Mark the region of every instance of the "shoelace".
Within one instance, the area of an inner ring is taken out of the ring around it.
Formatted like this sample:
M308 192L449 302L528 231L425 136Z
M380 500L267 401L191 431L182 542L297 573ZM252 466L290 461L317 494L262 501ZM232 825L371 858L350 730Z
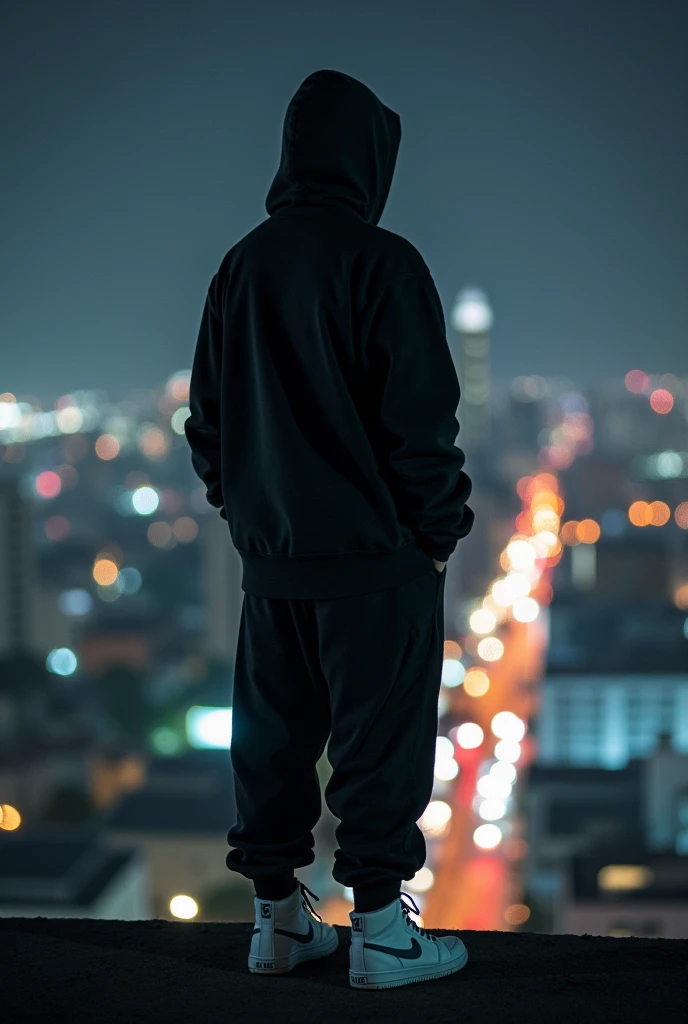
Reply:
M306 895L304 895L304 890L310 894L315 899L319 901L319 898L301 882L298 883L301 889L301 894L303 898L303 907L311 912L310 913L322 923L322 918L315 912Z
M404 916L407 923L423 936L436 942L436 936L426 931L426 929L419 927L417 923L410 918L411 909L402 899L401 903ZM405 896L410 900L413 905L413 911L418 915L420 912L413 899L409 894L403 892L399 895Z

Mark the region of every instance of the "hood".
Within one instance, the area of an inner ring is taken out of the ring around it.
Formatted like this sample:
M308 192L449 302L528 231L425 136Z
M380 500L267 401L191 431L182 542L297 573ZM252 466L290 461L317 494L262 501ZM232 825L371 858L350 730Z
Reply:
M309 205L335 205L351 209L374 226L379 222L389 194L401 138L400 116L383 104L367 86L346 74L330 70L320 70L306 78L290 102L285 117L280 165L267 196L266 209L269 215L284 207Z

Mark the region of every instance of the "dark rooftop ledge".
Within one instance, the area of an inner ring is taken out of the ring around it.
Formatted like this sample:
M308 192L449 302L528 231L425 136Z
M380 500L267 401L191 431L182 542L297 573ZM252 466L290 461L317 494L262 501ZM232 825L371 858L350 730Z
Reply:
M469 951L469 963L454 976L383 991L354 991L348 984L349 928L337 927L341 945L332 957L298 966L289 974L268 979L248 973L247 956L253 923L177 923L162 921L123 922L82 919L0 918L0 1000L4 1021L30 1020L183 1022L278 1021L284 1024L363 1021L460 1021L464 1024L532 1024L538 1022L601 1024L683 1020L688 1000L688 940L601 937L499 932L460 931Z

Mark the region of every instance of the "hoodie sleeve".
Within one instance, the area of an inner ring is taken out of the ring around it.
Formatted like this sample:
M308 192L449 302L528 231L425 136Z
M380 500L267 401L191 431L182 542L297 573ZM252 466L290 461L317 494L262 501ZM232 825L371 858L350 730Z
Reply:
M441 303L430 272L410 275L384 290L365 315L363 327L365 393L370 412L369 431L381 473L392 494L401 521L410 527L422 551L439 561L447 561L461 539L471 532L475 513L466 503L473 484L463 469L466 454L454 443L460 429L456 414L460 396L459 381L449 349Z
M184 424L185 434L191 450L191 460L194 471L206 486L208 503L219 509L221 517L227 520L221 488L221 455L220 410L222 347L222 322L217 301L217 274L210 285L204 308L195 351L190 382L189 403L190 413Z

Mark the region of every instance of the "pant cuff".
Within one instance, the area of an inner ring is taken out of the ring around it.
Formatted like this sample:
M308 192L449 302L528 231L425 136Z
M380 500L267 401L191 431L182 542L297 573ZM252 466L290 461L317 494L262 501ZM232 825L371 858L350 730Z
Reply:
M274 901L284 899L291 895L294 891L296 886L296 882L293 870L259 879L254 881L254 887L257 898L269 901Z
M354 911L360 913L369 913L385 907L400 896L400 882L392 882L377 885L373 887L354 887Z

